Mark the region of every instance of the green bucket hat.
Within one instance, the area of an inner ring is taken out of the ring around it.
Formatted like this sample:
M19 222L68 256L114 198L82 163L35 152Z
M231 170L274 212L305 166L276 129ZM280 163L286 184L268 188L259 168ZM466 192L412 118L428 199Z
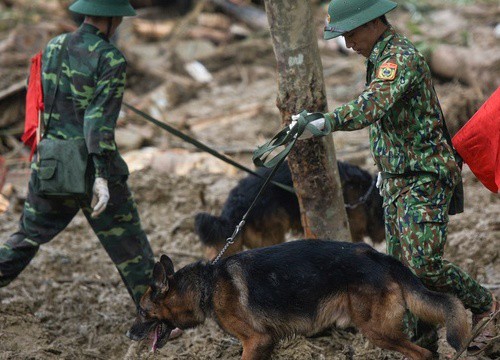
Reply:
M389 0L332 0L329 5L327 23L324 30L324 39L327 40L337 37L381 16L394 9L398 5L394 2Z
M129 0L76 0L69 8L70 11L80 14L90 16L113 17L135 16L136 12L129 2Z

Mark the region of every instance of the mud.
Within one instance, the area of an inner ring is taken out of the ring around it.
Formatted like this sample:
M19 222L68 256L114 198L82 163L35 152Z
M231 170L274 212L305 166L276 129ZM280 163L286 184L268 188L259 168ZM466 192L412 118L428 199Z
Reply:
M196 329L186 331L184 335L168 344L154 356L146 346L133 343L124 336L133 319L135 310L116 271L82 216L78 215L67 229L49 244L42 247L34 260L21 276L8 287L0 289L0 359L199 359L237 359L241 353L241 347L237 340L223 333L214 322L208 322ZM195 173L188 176L178 176L147 170L131 174L130 183L136 197L144 226L156 255L169 254L178 268L202 257L203 251L192 230L194 213L200 210L213 211L221 207L226 191L236 182L236 178L207 173ZM484 284L500 284L500 268L498 239L500 235L500 197L489 193L466 169L465 180L467 203L466 212L451 218L447 257L474 274ZM276 350L272 359L400 359L400 355L373 347L362 336L351 329L347 331L331 330L316 338L296 338L283 341ZM14 231L19 213L6 213L0 229L3 234ZM441 340L441 351L450 351Z
M237 340L224 334L213 321L187 331L155 354L151 353L147 344L133 343L124 335L134 319L135 309L115 269L82 215L78 214L65 231L41 249L28 268L8 287L0 289L0 359L181 359L185 360L238 359L241 354L241 346ZM280 117L275 105L277 85L273 59L269 58L245 65L237 64L231 65L216 73L214 82L202 90L191 100L164 113L165 119L187 127L196 138L232 154L235 159L250 165L251 151L280 128ZM203 211L218 213L229 190L244 174L226 169L221 165L209 168L195 166L181 176L169 167L152 164L131 174L129 184L135 195L143 225L156 256L167 253L178 268L203 257L203 250L193 231L193 214ZM451 218L446 257L464 268L500 297L500 196L485 189L465 166L464 181L466 196L466 211ZM401 355L376 348L353 329L342 330L332 329L314 338L299 337L282 341L272 356L274 360L353 359L359 360L402 359ZM351 55L347 56L322 48L329 108L355 97L363 87L364 75L363 60ZM485 94L479 95L460 83L438 83L436 87L452 129L458 129L484 99ZM353 162L373 172L373 164L368 152L368 133L363 131L334 135L338 159ZM15 231L20 214L20 206L11 206L7 212L0 215L0 232L3 238ZM165 151L175 148L194 150L176 138L155 129L156 134L150 145ZM221 118L232 113L242 114L238 118L204 125L204 117ZM441 338L440 344L441 360L452 351ZM500 352L498 348L487 356L468 359L499 359ZM469 9L468 15L472 24L479 18ZM131 123L144 125L141 119L130 118ZM22 195L23 181L15 180ZM486 2L487 6L496 9L492 3ZM498 69L491 76L498 76Z

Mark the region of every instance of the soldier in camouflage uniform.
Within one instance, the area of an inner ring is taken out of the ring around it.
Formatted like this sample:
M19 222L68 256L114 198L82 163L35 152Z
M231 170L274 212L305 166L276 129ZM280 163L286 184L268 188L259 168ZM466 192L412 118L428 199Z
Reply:
M451 196L461 176L453 151L444 134L444 117L432 83L430 70L423 57L408 39L394 31L388 24L385 14L395 8L396 4L388 0L354 1L332 0L328 10L328 22L323 36L328 40L341 35L345 38L347 46L367 58L366 88L358 98L335 109L311 123L322 131L326 119L332 124L332 131L350 131L368 127L372 154L382 176L378 184L384 201L387 252L403 262L431 289L456 295L474 314L474 322L498 309L498 302L493 300L491 293L456 265L442 258L447 235L448 213ZM416 321L410 317L406 321L408 334L415 339ZM300 137L306 139L311 134Z
M47 110L51 107L47 102L55 91L58 68L58 53L62 52L62 67L58 89L51 114L50 125L47 129L47 138L76 139L85 138L95 177L93 189L96 204L92 204L92 196L52 198L38 196L33 190L32 184L37 175L37 161L33 162L31 179L27 198L21 218L19 231L13 234L0 248L0 286L6 286L29 264L42 244L47 243L66 227L81 208L101 243L116 266L133 300L137 303L148 285L154 262L153 253L141 225L136 205L127 185L128 167L118 152L114 139L114 132L123 97L126 75L126 60L120 51L108 40L121 22L123 16L136 15L128 0L90 0L84 1L78 0L69 9L86 17L85 22L73 33L58 36L49 42L43 54L42 82ZM47 111L44 115L44 123L49 122ZM62 42L68 37L66 48L62 48Z

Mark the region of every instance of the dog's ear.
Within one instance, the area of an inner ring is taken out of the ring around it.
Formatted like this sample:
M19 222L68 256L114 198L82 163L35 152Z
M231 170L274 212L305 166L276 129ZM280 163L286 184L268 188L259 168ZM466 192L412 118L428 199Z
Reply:
M159 262L158 262L154 265L153 272L153 281L151 285L154 294L157 294L164 293L169 290L168 289L168 281L166 273L163 265Z
M174 272L174 266L172 260L166 255L162 255L160 259L160 263L161 263L165 271L166 276L168 277L173 276Z

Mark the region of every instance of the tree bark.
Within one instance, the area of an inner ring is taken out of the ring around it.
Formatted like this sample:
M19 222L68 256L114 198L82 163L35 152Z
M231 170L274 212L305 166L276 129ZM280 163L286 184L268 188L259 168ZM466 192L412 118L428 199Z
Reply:
M310 112L326 112L327 108L322 66L315 32L311 6L309 0L264 0L277 62L279 88L277 100L277 106L281 113L283 126L289 123L291 115L306 109ZM351 237L344 203L332 135L297 142L288 159L301 210L301 218L306 237L317 238L327 238L347 241L351 241Z

